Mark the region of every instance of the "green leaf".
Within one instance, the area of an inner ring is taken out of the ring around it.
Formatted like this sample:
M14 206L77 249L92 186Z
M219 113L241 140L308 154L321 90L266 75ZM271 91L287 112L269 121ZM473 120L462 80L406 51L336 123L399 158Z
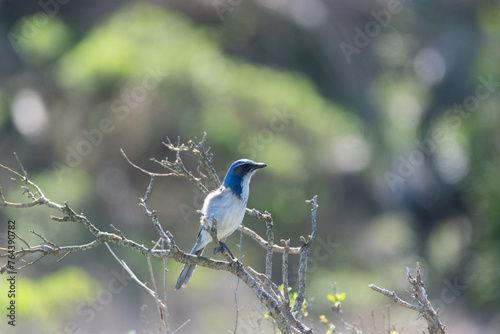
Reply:
M340 294L336 293L333 297L333 295L329 295L327 296L328 300L329 300L334 304L338 303L344 300L346 296L345 292Z

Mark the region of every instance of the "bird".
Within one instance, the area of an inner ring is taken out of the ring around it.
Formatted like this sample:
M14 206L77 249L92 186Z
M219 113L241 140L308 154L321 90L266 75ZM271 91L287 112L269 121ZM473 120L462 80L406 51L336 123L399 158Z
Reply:
M214 254L225 249L227 249L233 258L234 258L225 244L226 238L230 235L238 228L242 221L244 216L249 195L249 184L252 177L258 170L267 166L265 163L258 163L248 159L241 159L232 163L227 172L221 186L207 195L204 202L201 212L200 227L195 244L190 253L191 255L201 256L209 243L213 240L210 234L205 228L205 220L211 228L213 219L215 219L217 226L217 237L219 240L219 248L214 248ZM196 265L192 264L184 264L178 278L175 288L178 290L182 287L185 287L190 279L195 269Z

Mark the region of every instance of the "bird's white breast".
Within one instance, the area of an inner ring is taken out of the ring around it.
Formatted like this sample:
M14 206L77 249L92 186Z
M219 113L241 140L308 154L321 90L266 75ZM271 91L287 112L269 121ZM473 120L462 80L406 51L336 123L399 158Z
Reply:
M218 239L224 239L235 231L241 223L244 216L249 193L248 186L242 188L242 194L241 198L235 194L230 188L221 187L207 196L202 209L203 216L206 217L210 227L212 223L211 217L215 217L217 224L217 233ZM202 238L199 247L204 247L213 240L211 238L207 231L202 231Z

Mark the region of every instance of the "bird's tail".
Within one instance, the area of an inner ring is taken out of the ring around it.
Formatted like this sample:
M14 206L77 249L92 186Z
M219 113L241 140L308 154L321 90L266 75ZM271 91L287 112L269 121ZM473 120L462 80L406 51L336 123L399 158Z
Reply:
M181 271L176 284L175 289L178 290L182 287L182 288L186 286L190 279L196 267L196 265L192 264L184 264ZM195 245L195 246L191 252L192 255L201 256L204 250L204 248L203 248L199 250L195 250L195 249L197 245Z

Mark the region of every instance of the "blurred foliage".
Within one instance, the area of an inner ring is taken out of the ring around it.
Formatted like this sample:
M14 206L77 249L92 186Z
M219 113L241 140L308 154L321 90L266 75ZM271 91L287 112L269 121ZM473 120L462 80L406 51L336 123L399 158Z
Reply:
M316 297L308 312L322 314L331 306L325 298L325 287L336 280L349 297L344 307L354 314L387 302L364 288L371 282L403 291L407 288L401 269L419 260L429 274L429 293L439 299L448 283L458 281L466 287L456 296L484 312L479 322L493 320L500 303L500 270L497 262L500 248L499 112L500 9L495 1L457 4L405 3L402 10L347 63L338 43L353 41L353 27L364 29L367 22L374 22L372 8L362 4L312 3L302 9L290 2L286 10L275 4L242 3L220 17L212 7L188 8L131 1L112 9L96 6L60 5L58 15L45 15L37 8L11 7L12 13L4 11L6 30L18 36L17 44L3 49L0 66L10 66L0 83L0 146L3 165L16 166L10 152L16 151L35 182L56 202L68 201L75 210L85 213L96 225L108 231L111 222L131 238L145 244L158 236L136 206L138 196L143 196L148 179L126 164L118 151L121 147L139 165L154 169L147 158L170 156L161 144L165 136L186 141L207 132L216 167L222 177L230 162L243 157L265 162L270 166L253 180L249 206L272 213L276 223L277 239L309 234L309 209L304 200L319 195L319 238L309 264L308 297ZM202 205L190 186L181 180L157 179L150 201L183 249L190 249L197 227L195 211ZM220 332L228 308L218 304L221 314L214 318L210 301L221 297L222 291L209 288L222 275L199 268L184 298L173 296L177 310L189 310L194 300L204 312L192 316L192 323L208 324ZM23 231L34 229L53 242L84 243L91 237L79 227L49 221L50 210L39 208L21 211L1 210L2 220L15 219ZM40 280L52 292L60 281L47 279L61 264L47 265L27 270L28 276L48 275ZM492 82L490 94L471 113L462 111L484 81ZM262 261L262 250L244 239L245 263L258 269ZM115 251L139 272L148 272L142 258L125 250ZM22 201L19 189L5 175L0 175L5 194L11 201ZM44 102L35 114L33 100L24 114L15 108L27 95ZM84 267L95 265L96 259L73 255L64 261ZM21 131L19 124L31 120L42 129L38 132ZM98 255L104 273L113 259L102 249ZM134 314L122 328L138 325L137 309L123 310ZM22 289L35 301L45 296L43 291ZM47 306L39 317L49 320L55 306ZM388 171L400 178L393 188L385 176ZM321 21L321 14L352 13ZM81 274L83 289L93 286L89 277ZM263 233L263 227L248 219L244 223ZM193 214L183 217L180 204L186 204ZM170 263L170 274L178 272L179 264ZM443 78L429 81L429 76L443 72ZM37 242L36 235L22 235L30 242ZM305 24L316 15L319 22ZM198 299L202 290L208 301ZM28 87L32 95L21 94ZM197 163L186 160L195 169Z
M161 81L161 95L153 108L158 108L162 113L179 115L174 122L179 122L186 131L182 132L183 137L198 135L204 131L209 133L210 145L222 149L226 149L231 156L262 160L274 167L269 172L286 183L293 179L293 189L316 188L322 181L308 178L303 167L306 161L318 161L321 165L330 163L322 160L322 152L332 143L350 134L361 132L359 120L338 106L321 98L310 83L299 73L279 72L263 66L251 65L224 55L210 37L210 31L194 27L177 15L149 6L133 4L116 13L104 24L96 28L83 40L63 56L54 72L64 88L79 91L100 91L118 83L147 75L149 69L168 74ZM270 210L277 211L282 215L284 221L301 219L305 213L302 208L289 207L290 190L279 194L259 196L259 203L271 203ZM117 123L116 111L111 104L107 115ZM195 110L182 105L176 106L175 101L190 104L195 103ZM315 149L303 150L302 146Z
M43 29L39 29L36 22L40 17L40 15L28 16L18 22L13 28L12 32L21 38L18 42L21 55L27 63L37 66L44 65L52 60L56 59L70 46L72 41L71 30L67 25L56 17L50 18L46 18L47 22L43 25ZM28 26L33 30L33 34L36 34L36 38L30 38L29 40L24 37L23 29Z
M17 326L28 330L32 325L37 324L39 332L59 332L65 330L64 324L71 321L76 315L75 309L79 306L85 305L89 300L95 299L96 294L99 290L100 286L99 282L88 275L86 271L81 268L72 266L66 266L56 272L47 274L41 278L35 279L31 279L17 275L16 286L16 300ZM0 282L0 287L1 291L8 291L7 286L8 282L3 278ZM5 306L7 299L6 294L2 293L0 298L0 302ZM2 321L0 328L3 332L8 330L7 322ZM30 319L28 322L23 319Z

